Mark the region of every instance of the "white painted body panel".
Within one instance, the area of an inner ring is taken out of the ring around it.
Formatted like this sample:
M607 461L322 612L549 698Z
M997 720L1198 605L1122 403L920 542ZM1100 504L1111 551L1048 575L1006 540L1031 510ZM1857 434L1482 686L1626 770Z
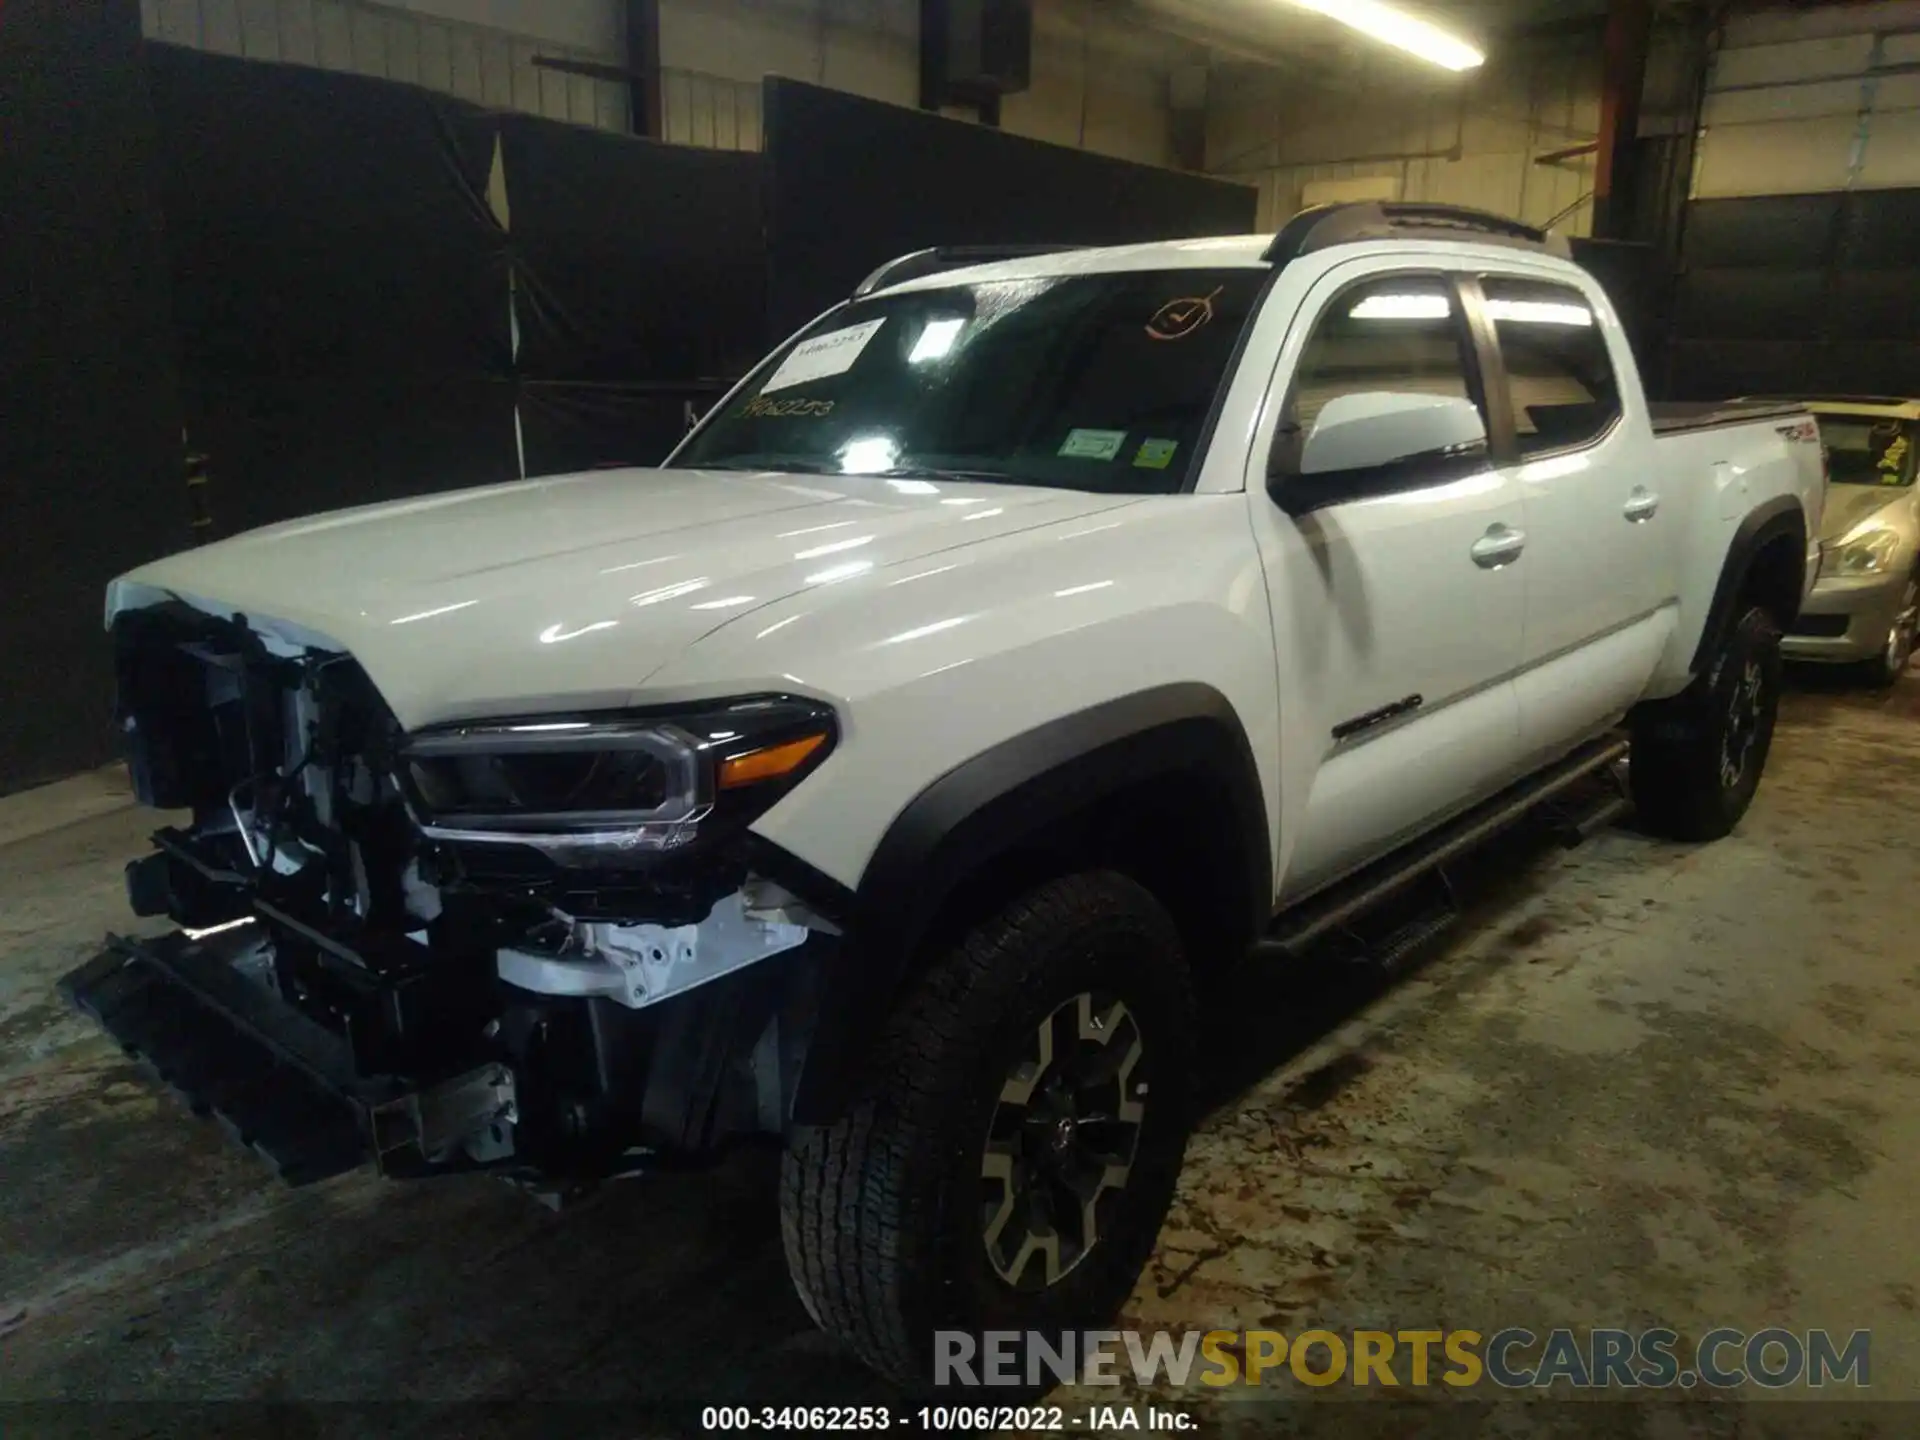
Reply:
M1123 505L1127 498L1001 485L945 487L856 476L823 477L632 469L558 477L347 510L257 530L139 568L112 584L106 617L172 593L208 609L279 621L355 655L405 727L564 708L608 708L637 703L649 676L703 636L772 601L854 575Z
M785 690L833 699L843 717L843 737L822 769L756 823L755 829L843 882L853 884L892 819L927 785L971 756L1049 721L1156 685L1198 681L1219 690L1241 717L1261 775L1272 823L1277 823L1279 724L1273 639L1258 556L1250 540L1242 497L1155 497L1027 535L1025 543L984 545L878 571L800 595L729 625L658 673L654 684L665 695Z
M1530 666L1514 682L1522 735L1519 763L1524 771L1549 763L1567 750L1619 722L1644 695L1659 658L1674 632L1678 609L1669 604L1603 636Z
M1001 741L1108 700L1175 682L1211 685L1238 713L1255 757L1271 834L1276 897L1301 895L1578 744L1639 701L1683 688L1727 549L1742 518L1765 499L1792 494L1817 518L1818 446L1792 446L1767 422L1655 439L1612 308L1581 270L1541 254L1472 244L1388 241L1338 247L1290 263L1251 324L1192 494L1139 498L1002 485L674 470L597 472L358 509L265 529L139 568L111 586L108 615L174 595L301 643L321 643L355 655L404 726L782 691L828 700L841 715L841 741L821 768L755 823L759 833L847 885L856 885L892 819L934 779ZM1576 283L1590 296L1612 339L1628 412L1606 440L1557 468L1501 470L1291 520L1267 496L1263 478L1278 406L1319 296L1361 274L1399 268L1494 271ZM1030 258L913 283L1172 266L1258 265L1266 239L1234 239ZM1476 567L1468 549L1496 523L1526 531L1525 552L1502 569ZM1331 734L1342 721L1417 693L1423 705L1410 716L1344 742ZM1659 493L1658 516L1642 526L1620 515L1638 485Z
M1727 550L1745 517L1766 502L1782 497L1794 497L1805 515L1808 539L1802 599L1811 591L1820 571L1819 537L1825 482L1823 457L1817 438L1791 443L1781 432L1791 426L1779 420L1682 432L1656 441L1663 466L1672 475L1691 478L1677 488L1675 586L1678 609L1675 625L1648 685L1648 698L1663 698L1683 690L1692 677L1692 666Z
M1689 488L1697 488L1700 476L1675 468L1654 436L1632 355L1614 308L1597 280L1569 263L1522 254L1473 270L1564 284L1579 290L1599 321L1619 384L1622 416L1595 444L1530 459L1506 471L1517 484L1528 545L1524 560L1527 619L1521 661L1524 666L1539 665L1673 601L1678 587L1675 513ZM1652 513L1636 521L1627 513L1643 514L1646 501L1653 501Z
M1290 324L1256 329L1241 370L1259 377L1264 400L1251 442L1240 454L1240 485L1260 552L1273 614L1284 712L1281 820L1276 849L1279 894L1289 898L1333 879L1429 818L1449 815L1513 778L1520 733L1511 677L1519 665L1525 609L1521 566L1482 570L1469 551L1492 525L1521 520L1515 482L1495 470L1430 488L1336 506L1296 520L1277 507L1265 488L1265 467L1286 388L1321 308L1339 289L1407 264L1406 248L1397 246L1343 264L1291 267L1281 282ZM1417 695L1421 710L1390 730L1342 743L1332 733L1342 722Z

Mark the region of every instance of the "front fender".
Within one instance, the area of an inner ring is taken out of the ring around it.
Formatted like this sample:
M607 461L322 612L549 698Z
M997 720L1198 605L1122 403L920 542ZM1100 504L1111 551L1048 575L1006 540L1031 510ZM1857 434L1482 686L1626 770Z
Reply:
M817 1023L796 1095L792 1119L797 1124L828 1123L842 1111L889 1009L914 973L935 922L963 884L1109 798L1156 779L1172 777L1230 833L1231 876L1227 878L1237 940L1249 941L1269 916L1272 868L1266 813L1257 766L1244 728L1226 697L1210 686L1189 683L1163 686L1096 705L1008 739L955 767L921 791L887 828L847 906L847 937L823 964Z

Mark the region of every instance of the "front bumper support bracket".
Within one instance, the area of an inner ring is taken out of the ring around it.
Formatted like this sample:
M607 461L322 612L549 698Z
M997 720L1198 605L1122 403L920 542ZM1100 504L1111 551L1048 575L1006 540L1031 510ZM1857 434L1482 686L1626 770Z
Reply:
M101 954L61 979L58 989L67 1002L99 1023L119 1045L173 1091L196 1113L216 1119L239 1143L263 1156L289 1185L305 1185L351 1170L371 1159L371 1108L393 1098L355 1076L347 1043L233 968L220 949L178 933L144 941L110 935Z

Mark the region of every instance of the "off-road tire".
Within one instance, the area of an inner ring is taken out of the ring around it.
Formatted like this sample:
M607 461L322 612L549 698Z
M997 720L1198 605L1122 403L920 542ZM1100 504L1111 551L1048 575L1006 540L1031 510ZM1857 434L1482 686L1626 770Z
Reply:
M781 1179L781 1227L790 1273L811 1316L864 1362L908 1390L924 1392L933 1384L935 1331L1061 1331L1099 1328L1119 1311L1148 1260L1173 1194L1191 1121L1187 1091L1195 1025L1188 972L1176 926L1150 892L1121 874L1093 871L1044 883L975 926L931 962L893 1011L862 1074L856 1098L838 1123L805 1131L785 1153ZM991 1181L981 1179L982 1158L1009 1071L1045 1020L1077 996L1094 991L1119 1000L1133 1022L1151 1087L1119 1078L1122 1093L1143 1092L1130 1174L1081 1261L1039 1292L1016 1290L990 1260L986 1235Z
M1728 835L1752 803L1770 750L1781 689L1782 668L1779 629L1768 611L1754 605L1737 614L1714 646L1704 673L1681 695L1645 708L1634 716L1629 771L1631 790L1642 824L1653 833L1683 841L1709 841ZM1739 755L1738 774L1728 777L1729 754ZM1758 680L1758 698L1749 699L1748 687Z

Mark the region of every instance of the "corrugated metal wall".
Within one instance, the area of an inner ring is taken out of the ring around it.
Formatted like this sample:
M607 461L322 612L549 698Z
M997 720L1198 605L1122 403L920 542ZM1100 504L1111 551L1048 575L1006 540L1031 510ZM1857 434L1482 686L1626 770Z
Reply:
M667 138L677 142L753 149L758 143L759 82L764 74L776 74L891 103L916 106L919 92L917 0L675 0L660 0L661 48L666 71L664 117ZM1173 66L1201 58L1196 48L1115 18L1111 9L1083 0L1035 0L1031 87L1004 100L1001 127L1015 134L1154 164L1173 164L1167 75Z
M761 83L679 68L662 67L662 124L664 137L669 143L730 150L757 151L763 148Z
M1592 155L1542 165L1541 158L1595 140L1599 123L1599 58L1592 47L1564 46L1529 50L1464 79L1432 82L1390 59L1339 83L1311 87L1291 78L1250 75L1224 89L1209 120L1209 171L1260 185L1262 227L1275 227L1304 205L1323 198L1351 198L1384 185L1397 198L1476 206L1583 236L1591 231Z
M514 35L486 26L358 0L141 0L144 32L150 38L191 48L264 60L289 62L418 84L490 106L523 111L574 123L624 131L629 128L626 86L533 65L535 55L623 64L619 55L542 38Z
M1920 3L1898 2L1755 14L1732 20L1712 64L1694 190L1700 199L1920 186Z
M570 0L566 7L527 0L517 5L463 0L141 0L147 37L195 49L346 71L419 84L483 104L625 132L630 127L627 85L535 66L536 55L620 67L627 63L613 0ZM783 75L898 104L914 105L918 96L918 0L660 0L663 137L673 143L732 150L758 150L762 146L761 81L766 74ZM1168 68L1197 58L1180 42L1119 23L1083 0L1037 0L1032 88L1005 101L1002 124L1010 132L1150 163L1172 164Z

